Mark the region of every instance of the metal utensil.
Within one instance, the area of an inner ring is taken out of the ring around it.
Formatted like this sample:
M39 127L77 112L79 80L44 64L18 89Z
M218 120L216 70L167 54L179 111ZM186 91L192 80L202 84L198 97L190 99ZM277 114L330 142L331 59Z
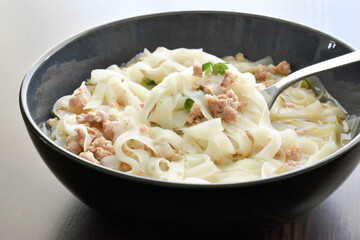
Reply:
M283 90L295 83L303 79L325 71L337 68L346 65L360 61L360 50L358 50L353 52L337 57L321 62L309 66L292 73L273 85L265 89L261 92L265 99L268 105L269 110L270 109L278 96Z

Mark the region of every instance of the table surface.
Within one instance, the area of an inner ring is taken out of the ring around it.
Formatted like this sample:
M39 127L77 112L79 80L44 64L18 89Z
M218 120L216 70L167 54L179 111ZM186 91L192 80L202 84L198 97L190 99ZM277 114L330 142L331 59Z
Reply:
M25 129L18 106L18 92L23 77L34 61L51 46L75 34L91 27L119 19L151 13L170 11L193 10L220 10L253 13L284 19L306 25L334 35L352 45L356 48L360 48L360 1L313 0L301 1L247 1L243 0L231 1L132 1L124 3L120 1L41 1L37 0L29 1L22 0L14 1L0 0L0 27L1 31L0 44L1 53L0 58L1 83L4 91L0 94L0 103L4 113L0 114L1 126L0 145L1 149L0 174L0 239L163 239L181 239L181 233L189 231L192 235L187 238L200 238L206 235L207 229L191 230L191 226L180 226L172 231L162 231L161 226L151 227L139 224L131 224L103 216L90 209L71 194L54 176L47 168L36 151ZM359 166L340 188L324 202L298 219L258 235L258 239L360 239L360 193L358 185L360 181L360 169ZM236 238L242 238L241 232L234 231L227 234ZM211 235L216 238L223 236L222 232Z

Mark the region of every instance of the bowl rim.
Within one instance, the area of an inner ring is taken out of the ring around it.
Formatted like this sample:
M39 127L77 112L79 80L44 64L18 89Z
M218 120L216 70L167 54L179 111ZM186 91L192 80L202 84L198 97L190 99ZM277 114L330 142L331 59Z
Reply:
M19 94L19 103L22 116L25 123L27 122L27 128L30 130L46 145L70 160L76 162L100 172L131 181L139 182L147 184L158 185L166 187L189 188L197 188L216 189L221 188L244 187L267 184L291 178L308 172L327 164L348 151L353 147L360 142L360 133L343 147L326 157L308 165L291 171L268 177L241 182L205 183L180 182L176 181L164 180L136 175L118 171L86 160L58 145L42 132L31 116L27 103L27 97L28 87L34 74L45 61L68 44L76 39L101 29L109 27L113 25L134 21L167 16L194 14L199 15L218 15L241 16L267 20L294 26L297 28L304 29L331 39L342 45L352 51L356 50L356 48L342 40L327 33L305 25L282 19L273 17L249 13L225 11L209 11L196 10L192 11L176 11L155 13L142 15L121 19L92 27L71 36L66 39L61 41L50 48L37 59L26 73L21 83Z

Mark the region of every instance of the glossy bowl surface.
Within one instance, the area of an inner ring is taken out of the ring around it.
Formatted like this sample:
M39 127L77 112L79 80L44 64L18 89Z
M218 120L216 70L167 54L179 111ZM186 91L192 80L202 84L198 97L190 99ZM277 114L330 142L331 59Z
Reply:
M101 212L113 214L125 219L133 219L148 222L225 223L229 222L253 225L283 222L307 211L321 202L334 192L356 167L359 161L360 141L359 134L345 147L317 163L299 170L274 177L242 183L210 184L194 184L170 182L125 174L93 164L59 147L44 134L38 126L51 117L52 106L58 98L72 93L81 83L89 77L92 70L126 62L145 48L153 52L159 45L171 49L183 47L188 48L201 48L205 51L220 57L242 52L252 61L271 55L276 63L286 59L294 70L355 50L351 46L336 38L316 30L290 22L261 16L228 12L198 12L177 12L148 15L117 21L88 30L64 41L52 48L39 59L25 77L20 90L20 106L22 115L31 139L44 161L57 178L76 196L90 207ZM350 114L360 115L360 90L359 86L360 64L357 63L319 75L328 91L340 102Z

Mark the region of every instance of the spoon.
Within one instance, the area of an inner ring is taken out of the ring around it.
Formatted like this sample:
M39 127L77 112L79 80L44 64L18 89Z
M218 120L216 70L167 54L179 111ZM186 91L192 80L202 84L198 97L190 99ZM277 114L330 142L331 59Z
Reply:
M322 72L340 67L346 65L360 61L360 50L358 50L353 52L337 57L321 62L314 64L294 72L273 85L265 89L261 92L265 99L267 103L269 109L270 109L278 96L283 90L295 83L303 79Z

